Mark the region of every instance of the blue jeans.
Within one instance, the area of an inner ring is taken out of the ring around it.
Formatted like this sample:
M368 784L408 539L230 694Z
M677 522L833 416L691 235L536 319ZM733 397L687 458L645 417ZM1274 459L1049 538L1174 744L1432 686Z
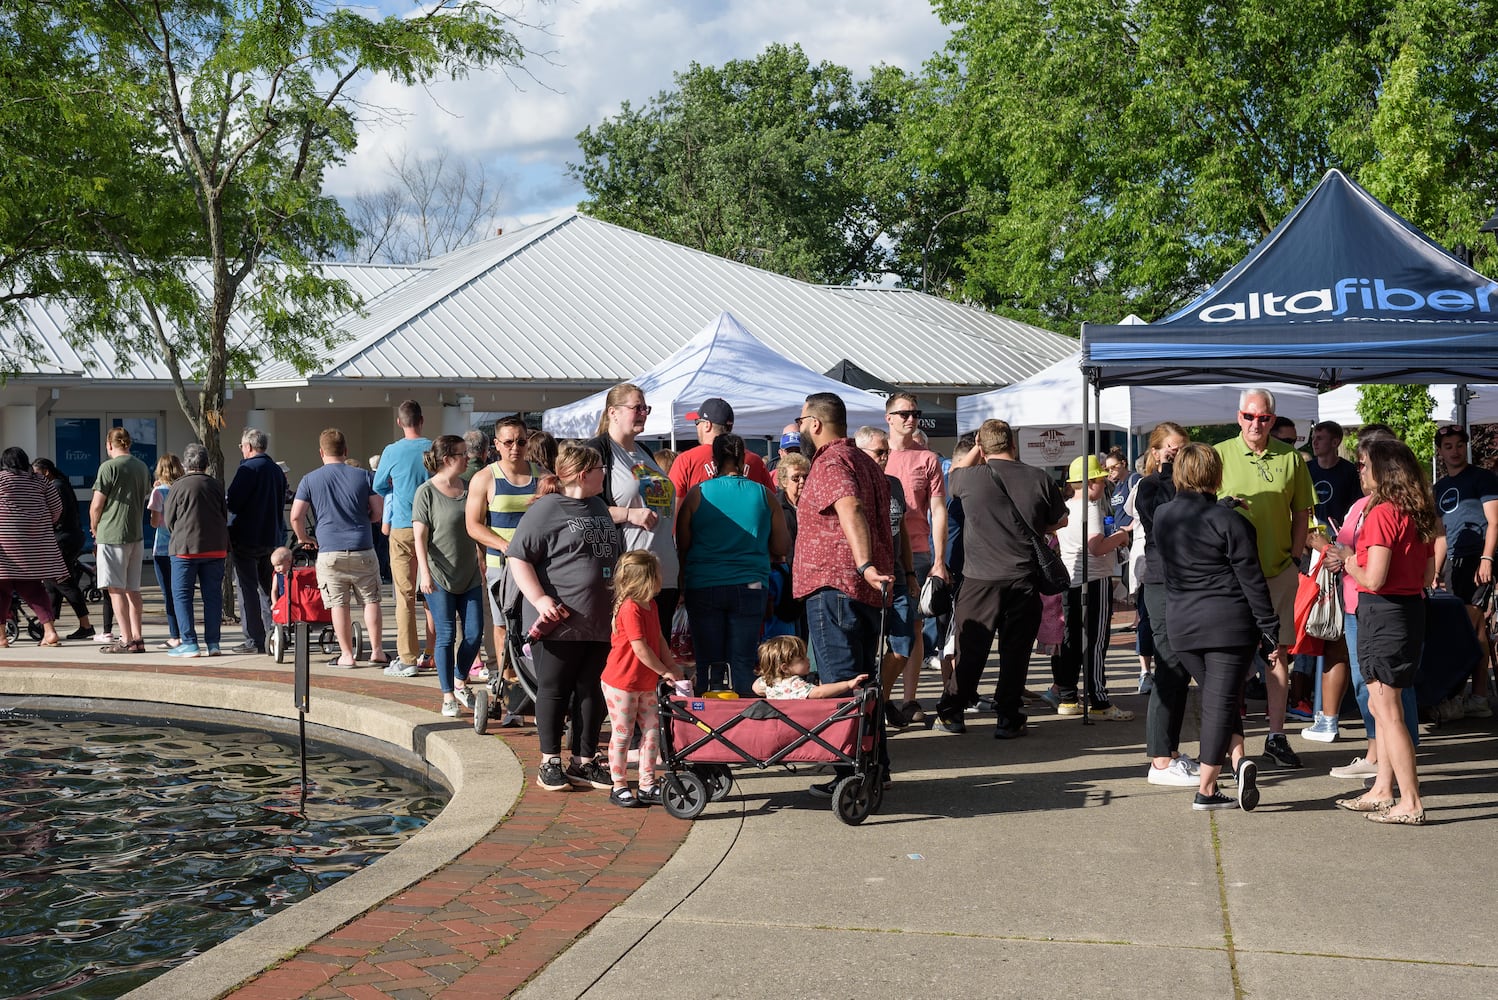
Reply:
M888 618L889 644L892 651L901 656L908 657L913 649L914 631L914 621L917 616L918 594L910 595L908 588L908 581L903 579L901 573L897 573L895 582L892 586L892 599Z
M752 697L757 663L758 640L766 614L768 592L765 587L742 584L684 589L684 595L697 665L697 690L704 690L708 682L708 665L723 662L729 663L733 688L740 697Z
M860 674L869 674L871 678L878 678L878 644L880 609L854 600L835 588L827 587L813 592L806 599L809 640L813 650L820 680L825 683L851 679Z
M224 558L187 558L172 556L172 590L181 641L185 644L198 644L199 639L194 624L193 592L195 586L200 588L204 622L204 643L211 647L220 644L222 620L222 588L225 566Z
M181 639L178 622L173 585L172 558L168 555L153 555L153 562L157 581L161 592L165 609L170 639Z
M1344 618L1344 631L1348 652L1351 677L1358 708L1363 718L1367 737L1371 740L1376 737L1375 723L1369 708L1369 694L1366 682L1361 673L1357 657L1357 625L1355 613L1345 613ZM1404 722L1410 734L1414 746L1419 746L1418 709L1414 685L1401 689L1401 705Z
M445 694L453 693L455 684L455 677L460 666L465 677L468 666L473 663L481 643L483 586L476 586L464 593L455 594L438 587L431 593L424 595L435 628L434 655L440 689ZM461 624L461 640L456 639Z

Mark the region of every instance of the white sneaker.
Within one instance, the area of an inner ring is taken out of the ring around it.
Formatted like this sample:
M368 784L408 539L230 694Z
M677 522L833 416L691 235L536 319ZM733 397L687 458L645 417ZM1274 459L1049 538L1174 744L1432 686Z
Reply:
M1138 683L1137 693L1141 695L1149 694L1153 690L1154 684L1154 680L1152 672L1141 672Z
M1378 769L1376 764L1368 762L1364 757L1359 756L1354 758L1349 764L1343 766L1330 769L1329 773L1331 777L1344 778L1366 777L1376 775Z
M1175 760L1183 766L1192 777L1199 776L1200 764L1198 760L1184 753L1179 753Z
M1465 717L1470 718L1492 718L1493 712L1488 698L1474 695L1467 695L1463 701L1463 706Z
M444 717L455 718L460 716L460 704L456 701L447 701L442 705L441 713Z
M931 671L940 671L941 667L941 659L935 655L926 657L923 663L924 669Z
M1175 758L1166 768L1158 768L1151 764L1148 768L1148 783L1156 785L1180 787L1197 787L1199 783L1199 778L1188 770L1181 758Z

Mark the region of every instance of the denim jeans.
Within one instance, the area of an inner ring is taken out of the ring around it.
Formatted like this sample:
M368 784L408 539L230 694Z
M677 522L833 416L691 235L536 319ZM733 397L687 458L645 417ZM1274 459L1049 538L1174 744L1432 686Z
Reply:
M444 694L453 692L459 665L464 665L462 676L466 676L466 667L473 663L482 642L483 608L483 586L476 586L463 593L455 594L438 587L424 597L432 615L435 633L434 658L438 673L439 686ZM461 639L458 639L458 626L461 626Z
M826 683L849 679L865 673L878 678L878 648L880 609L854 600L836 588L826 587L815 591L806 598L808 630L821 682Z
M156 577L162 596L166 614L170 639L180 639L181 635L177 616L173 583L172 558L168 555L153 555L153 561Z
M740 697L752 697L757 660L758 642L766 611L768 590L762 586L736 585L685 589L684 594L697 664L697 690L704 690L708 684L707 672L710 664L728 662L733 688Z
M1357 625L1355 613L1345 613L1344 618L1344 634L1348 649L1350 673L1358 707L1364 721L1367 738L1371 740L1376 736L1375 723L1369 708L1369 694L1366 682L1361 673L1357 658ZM1419 746L1418 706L1414 685L1401 689L1401 705L1403 717L1414 746Z
M201 591L204 624L203 643L211 647L220 644L222 620L222 587L225 568L225 558L187 558L172 556L172 587L180 638L184 644L198 644L199 638L194 623L193 593L195 586Z
M892 651L898 655L908 657L913 649L914 641L914 622L917 616L917 606L919 594L911 595L908 589L908 581L904 579L902 573L897 573L895 582L891 588L892 596L888 620L889 644Z

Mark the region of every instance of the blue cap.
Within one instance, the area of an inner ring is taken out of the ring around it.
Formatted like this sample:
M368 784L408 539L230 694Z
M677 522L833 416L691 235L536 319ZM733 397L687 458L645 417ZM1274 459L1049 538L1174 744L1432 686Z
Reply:
M782 435L780 439L780 449L801 448L801 438L799 432L790 432Z

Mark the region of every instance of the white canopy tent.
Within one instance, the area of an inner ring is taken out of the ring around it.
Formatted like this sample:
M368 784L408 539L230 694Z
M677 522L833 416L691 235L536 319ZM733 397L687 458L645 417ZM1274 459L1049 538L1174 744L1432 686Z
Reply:
M796 418L808 394L833 391L847 404L849 432L865 423L884 427L884 400L792 362L759 340L728 312L723 312L676 352L653 369L629 380L640 386L652 408L643 436L694 439L693 427L685 417L709 398L720 397L734 407L734 432L742 436L779 436L784 426ZM543 412L542 427L559 438L592 437L596 432L607 393L607 389L578 401Z
M1101 411L1091 422L1115 430L1148 430L1161 421L1169 420L1188 425L1233 423L1236 419L1237 393L1244 388L1263 387L1275 394L1277 413L1302 423L1318 420L1317 397L1314 389L1285 383L1237 383L1216 385L1115 386L1101 391ZM1070 428L1082 425L1081 396L1083 382L1079 353L1061 361L1016 384L986 393L962 397L957 402L958 428L971 431L988 418L999 418L1016 428Z
M1347 427L1361 426L1364 421L1357 411L1359 384L1346 384L1319 396L1319 419L1334 421ZM1498 384L1468 385L1467 421L1474 424L1498 422ZM1427 387L1436 401L1430 418L1438 424L1458 421L1455 384L1432 384Z

